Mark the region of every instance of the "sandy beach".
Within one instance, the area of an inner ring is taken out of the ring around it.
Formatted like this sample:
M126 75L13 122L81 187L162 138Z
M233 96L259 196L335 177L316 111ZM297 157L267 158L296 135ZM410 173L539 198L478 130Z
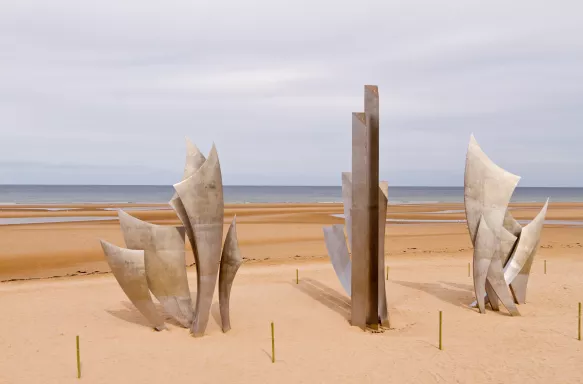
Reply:
M169 331L153 332L129 302L111 274L98 243L99 238L124 246L115 210L123 207L138 218L161 224L179 224L174 214L163 205L17 205L0 207L0 220L35 218L110 218L114 220L0 225L0 330L0 383L76 383L75 335L80 335L84 381L94 383L131 382L155 383L160 382L348 382L441 383L580 382L583 372L580 365L583 343L577 340L577 303L583 299L583 203L551 203L539 250L533 266L526 305L519 306L522 318L509 317L505 310L480 315L466 306L474 299L472 281L466 269L473 255L461 204L432 204L389 206L385 255L390 270L387 290L392 329L377 335L349 327L349 302L328 261L321 226L341 222L342 204L251 204L226 206L226 225L236 213L241 248L245 261L235 281L231 298L233 331L223 335L217 322L218 306L216 302L205 338L190 338L187 331L169 322ZM543 204L512 204L513 214L519 220L531 220ZM438 311L444 312L444 351L437 349ZM276 364L271 363L270 321L276 326ZM195 267L189 266L190 291L196 291ZM191 252L187 252L187 265L194 263ZM296 268L301 276L299 284L294 283Z
M56 220L79 219L87 221L0 225L0 281L96 273L109 271L98 240L103 239L123 247L123 240L117 217L116 209L125 209L134 216L153 223L179 225L179 220L166 204L77 204L73 205L14 205L0 206L0 220L52 218ZM240 246L246 263L260 263L275 264L295 262L328 261L321 226L344 222L342 217L343 209L341 204L257 204L227 205L225 211L225 233L233 215L237 215ZM410 257L429 254L462 255L470 261L471 246L464 220L463 204L421 204L417 205L393 205L388 208L387 240L385 252L387 257L402 255ZM583 203L552 203L547 214L547 221L561 223L546 225L540 245L552 255L560 255L564 248L580 246L583 242ZM513 216L519 220L530 220L537 214L543 204L521 204L511 205ZM187 251L187 266L195 263L191 253ZM91 219L110 219L97 221Z
M583 1L253 1L15 1L2 1L0 13L0 384L394 384L583 384Z

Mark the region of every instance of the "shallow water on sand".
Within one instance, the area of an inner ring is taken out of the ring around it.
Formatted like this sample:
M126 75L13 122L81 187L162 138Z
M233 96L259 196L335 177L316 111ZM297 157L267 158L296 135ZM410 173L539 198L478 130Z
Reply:
M79 216L75 217L34 217L4 218L0 218L0 225L10 225L33 224L54 223L75 222L98 221L107 221L118 220L118 217L106 217Z
M466 223L466 219L387 219L386 222L389 223ZM583 227L583 221L557 220L545 220L544 225L558 225L579 226ZM530 223L530 220L517 220L517 222L524 226ZM331 214L331 216L339 218L345 218L344 214ZM431 213L437 213L436 211Z

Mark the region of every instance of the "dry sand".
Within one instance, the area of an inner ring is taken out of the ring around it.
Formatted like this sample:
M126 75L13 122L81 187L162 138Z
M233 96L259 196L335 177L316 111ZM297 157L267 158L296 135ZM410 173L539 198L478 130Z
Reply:
M218 307L215 303L206 336L197 340L188 335L188 331L169 324L169 331L153 332L129 302L110 274L0 283L0 383L76 383L75 334L81 337L83 381L91 383L275 382L514 383L578 383L583 381L583 343L577 340L577 302L583 301L583 227L546 225L529 284L528 304L519 306L522 317L510 317L505 310L480 315L466 305L473 300L472 279L467 276L467 264L471 259L472 251L465 224L388 224L386 258L391 270L387 288L392 329L377 335L348 326L349 302L327 260L321 226L342 221L329 215L343 212L339 204L299 205L260 205L228 206L226 221L235 213L245 262L234 283L231 302L233 330L223 335L217 322ZM0 226L0 280L24 279L108 271L97 241L98 237L123 245L117 221ZM464 219L461 204L390 206L389 219ZM551 204L548 218L554 220L583 220L582 204ZM47 212L42 205L26 210L0 206L0 217L16 217L20 215L65 216L62 211ZM176 220L170 211L131 211L141 218L167 224ZM79 206L67 213L79 216L116 215L97 206ZM532 219L542 204L515 205L516 218ZM444 351L437 350L437 322L439 309L444 312ZM270 320L276 323L276 364L271 363ZM189 268L191 290L196 290L195 268ZM295 285L295 269L300 270L300 283ZM547 274L542 273L547 259Z

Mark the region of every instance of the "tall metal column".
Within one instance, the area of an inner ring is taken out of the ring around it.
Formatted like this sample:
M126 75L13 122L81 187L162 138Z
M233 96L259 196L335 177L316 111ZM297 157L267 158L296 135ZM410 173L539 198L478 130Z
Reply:
M352 224L352 293L351 297L352 305L352 325L364 329L368 326L374 329L378 329L379 321L379 223L379 98L377 86L365 85L365 113L353 113L352 132Z

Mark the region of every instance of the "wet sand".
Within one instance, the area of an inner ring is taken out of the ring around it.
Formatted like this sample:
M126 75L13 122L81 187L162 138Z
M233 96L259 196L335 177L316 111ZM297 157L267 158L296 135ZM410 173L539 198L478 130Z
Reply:
M109 271L98 240L103 239L121 246L124 244L115 209L136 209L127 211L136 217L158 224L180 224L177 218L167 205L111 204L77 204L73 205L38 205L0 206L0 220L8 218L32 218L73 219L77 217L114 219L110 221L93 221L34 224L0 225L0 281L105 272ZM323 237L322 226L345 221L335 216L343 213L342 204L245 204L241 205L227 205L225 212L225 234L233 215L237 214L239 241L246 263L262 263L275 264L299 261L328 261ZM465 223L413 223L405 222L390 222L387 226L386 256L392 256L405 254L410 256L425 255L429 253L455 255L469 251L471 247ZM387 218L391 220L464 220L463 204L422 204L390 206ZM578 247L583 241L583 227L574 225L547 225L543 233L541 245L553 254L570 247ZM583 221L583 204L571 203L551 203L547 216L548 220ZM514 204L511 211L518 220L534 218L543 204ZM187 266L195 263L189 249L187 255Z

